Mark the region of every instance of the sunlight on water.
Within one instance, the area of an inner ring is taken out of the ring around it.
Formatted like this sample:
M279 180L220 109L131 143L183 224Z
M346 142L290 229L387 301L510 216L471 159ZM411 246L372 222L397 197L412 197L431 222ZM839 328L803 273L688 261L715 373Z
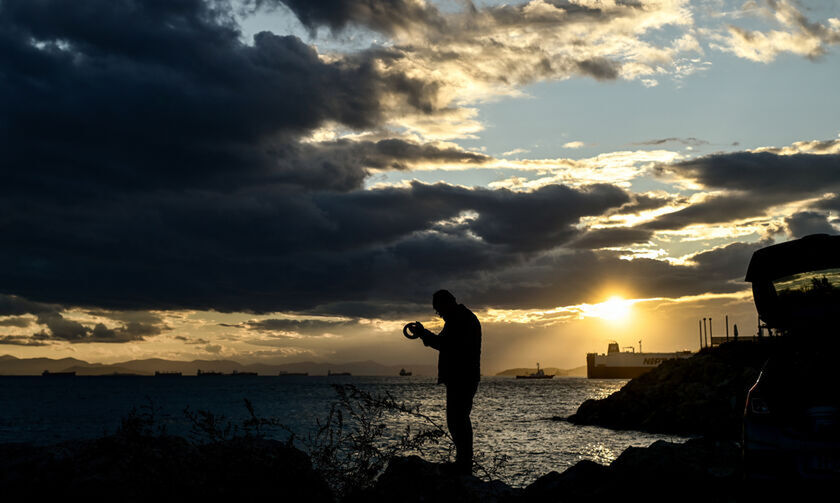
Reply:
M417 406L441 425L445 425L445 388L435 384L433 378L365 377L266 377L157 379L148 377L126 377L74 378L59 382L38 377L24 378L5 377L0 388L0 442L27 442L48 443L71 439L96 437L115 430L122 415L151 401L159 411L159 421L166 426L169 433L189 435L189 425L183 414L184 407L222 414L234 421L245 420L247 413L242 399L250 399L259 416L276 418L299 433L313 427L316 418L323 418L335 396L331 383L353 384L373 394L389 393L398 400ZM509 460L502 473L504 480L513 485L523 486L551 470L561 472L584 458L608 465L628 446L646 446L659 439L683 441L678 437L577 426L551 418L570 416L585 399L605 397L625 384L626 380L591 380L579 378L557 378L549 380L518 380L510 378L491 377L481 380L472 415L477 459L486 463L495 455L506 455ZM415 429L422 424L404 417L392 419L390 434L393 439L410 423ZM276 437L284 437L286 433L275 431Z

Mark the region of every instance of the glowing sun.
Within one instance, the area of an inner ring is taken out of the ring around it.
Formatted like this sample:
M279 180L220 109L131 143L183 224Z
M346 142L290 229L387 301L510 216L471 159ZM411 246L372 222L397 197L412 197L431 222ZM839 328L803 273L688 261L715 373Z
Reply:
M590 305L584 305L582 313L584 317L595 317L614 322L627 320L631 313L631 308L634 301L630 300L626 300L618 296L613 296L606 301L601 303Z

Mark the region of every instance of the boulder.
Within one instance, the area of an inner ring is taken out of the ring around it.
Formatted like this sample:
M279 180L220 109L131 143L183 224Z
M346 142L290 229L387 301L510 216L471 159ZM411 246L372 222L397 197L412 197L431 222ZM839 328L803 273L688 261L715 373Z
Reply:
M459 475L453 465L428 462L417 456L393 458L371 489L346 497L345 502L371 502L438 503L477 503L481 502L500 503L515 501L521 491L513 488L499 481L486 482L472 475Z

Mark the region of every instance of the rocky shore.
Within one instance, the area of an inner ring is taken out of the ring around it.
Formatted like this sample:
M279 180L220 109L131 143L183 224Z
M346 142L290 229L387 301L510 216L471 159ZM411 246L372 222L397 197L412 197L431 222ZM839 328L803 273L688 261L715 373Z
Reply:
M581 404L577 412L568 418L570 422L583 425L595 425L616 429L627 429L659 433L707 436L713 438L735 440L739 439L746 394L756 379L764 362L779 343L774 338L758 342L730 342L717 347L704 349L689 359L669 360L647 373L630 381L617 392L602 400L588 400Z
M242 438L196 446L182 438L165 436L128 439L116 435L93 440L71 442L47 446L0 444L0 490L13 501L71 500L81 497L95 501L116 500L132 502L151 501L251 501L266 499L294 502L442 502L487 503L563 501L608 501L617 497L635 497L658 501L669 491L691 483L692 497L706 501L738 501L730 497L740 491L739 450L734 443L708 440L692 440L682 445L661 441L646 448L628 448L609 467L584 460L562 473L551 472L540 477L526 488L513 488L502 482L482 480L474 476L457 475L449 465L430 463L416 456L394 458L371 487L340 497L334 494L303 452L281 442Z
M740 453L737 444L731 442L697 439L681 444L659 441L646 448L629 448L608 466L589 461L582 461L561 473L553 471L540 477L525 488L512 488L499 481L482 481L476 477L455 475L444 465L429 463L415 456L394 459L372 489L347 499L353 503L370 502L448 502L481 503L580 501L618 501L622 500L667 501L744 501L740 467Z
M774 346L774 342L728 344L704 350L690 359L669 361L649 373L629 382L618 392L602 400L584 402L568 421L614 428L701 436L681 444L659 441L646 448L629 447L608 466L582 460L561 473L553 471L542 475L524 489L511 487L501 481L458 475L447 465L431 463L416 456L392 458L382 474L372 482L347 494L336 494L305 453L285 443L249 436L199 443L138 427L126 428L104 438L43 446L23 444L0 444L0 491L32 501L82 496L95 499L119 499L123 501L242 501L268 498L286 501L329 502L485 502L612 501L629 498L659 501L753 501L756 487L747 488L742 479L740 450L737 440L745 394Z

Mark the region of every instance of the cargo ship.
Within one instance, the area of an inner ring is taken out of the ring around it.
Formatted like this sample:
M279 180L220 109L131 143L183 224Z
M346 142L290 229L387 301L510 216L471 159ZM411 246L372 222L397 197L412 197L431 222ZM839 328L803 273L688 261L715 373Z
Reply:
M667 360L691 357L694 353L690 351L681 351L669 353L643 353L640 346L640 351L635 353L635 348L628 346L629 351L621 351L617 342L611 341L608 345L607 354L587 353L587 378L618 378L631 379L639 376L651 370Z
M258 374L257 372L241 371L233 370L231 374L229 375L236 376L257 376Z
M41 375L45 377L73 377L76 375L76 371L58 372L53 372L46 370L44 370Z

